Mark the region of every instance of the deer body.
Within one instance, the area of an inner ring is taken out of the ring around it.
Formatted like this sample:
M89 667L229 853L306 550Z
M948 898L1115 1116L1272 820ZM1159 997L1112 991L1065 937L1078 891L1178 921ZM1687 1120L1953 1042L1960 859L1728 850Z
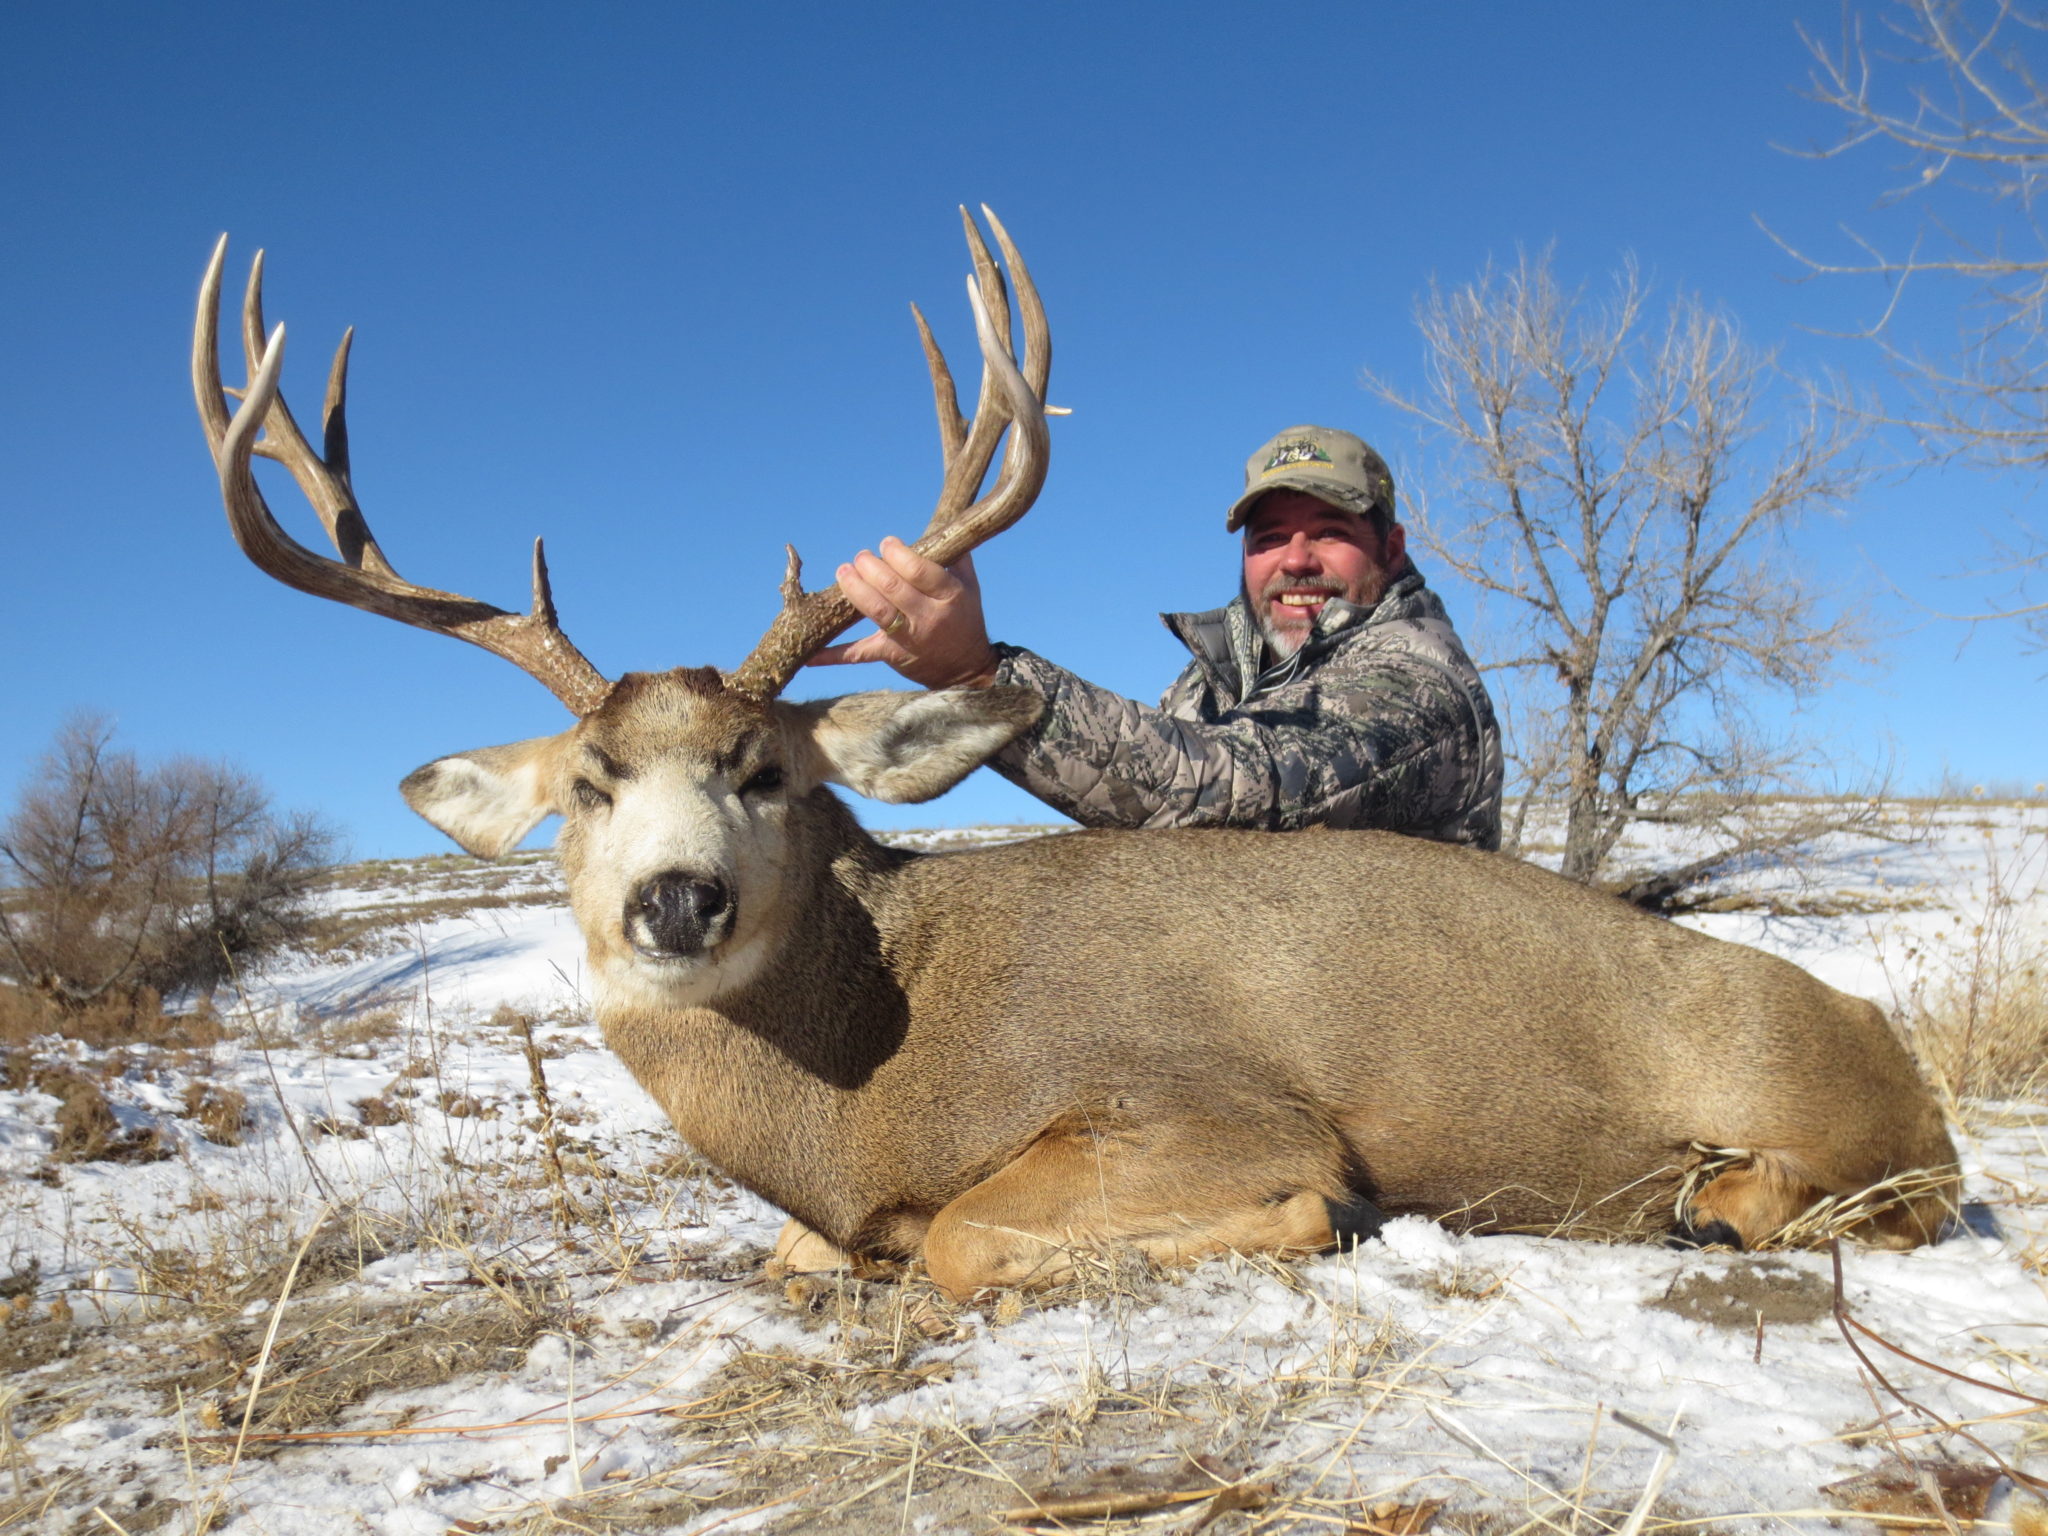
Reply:
M1818 1192L1842 1192L1951 1159L1940 1118L1878 1012L1775 958L1689 932L1538 870L1495 856L1377 833L1084 832L983 852L908 857L875 847L836 804L817 816L820 845L800 852L825 889L793 930L831 935L830 944L793 943L771 963L771 978L709 1004L669 1013L600 1007L607 1039L699 1153L842 1248L912 1259L933 1216L1048 1135L1092 1135L1107 1156L1162 1141L1165 1175L1199 1187L1228 1171L1244 1204L1304 1193L1495 1227L1619 1234L1657 1228L1692 1143L1766 1150L1811 1171ZM1187 1231L1120 1235L1194 1250L1209 1210L1186 1209Z
M218 296L224 240L203 282L192 357L195 390L235 537L256 564L289 585L483 646L532 672L580 717L562 734L438 758L404 781L411 805L475 854L504 853L551 813L607 1039L699 1153L793 1215L790 1250L922 1259L950 1293L1058 1279L1091 1251L1128 1247L1170 1261L1226 1250L1302 1253L1366 1232L1381 1211L1422 1213L1481 1228L1633 1235L1679 1226L1748 1243L1770 1236L1824 1197L1900 1185L1859 1217L1861 1236L1899 1246L1931 1239L1953 1202L1957 1167L1938 1110L1878 1012L1774 958L1690 933L1511 859L1373 832L1088 832L969 854L918 856L881 848L825 785L908 803L942 793L1037 718L1037 698L1006 688L871 694L794 705L776 697L797 669L855 617L835 588L804 593L792 551L781 613L741 667L605 677L562 634L537 544L532 609L521 615L400 578L370 533L352 490L344 416L346 339L334 362L316 455L278 394L283 329L264 339L259 256L242 309L248 386L231 392L218 379ZM1001 272L968 219L983 388L970 424L922 317L948 472L919 553L945 565L1021 516L1045 477L1048 335L1035 290L999 224L1026 345L1017 359ZM320 515L339 559L304 550L277 527L249 468L253 453L283 461ZM1738 1155L1680 1195L1702 1146ZM1006 441L994 487L976 495Z

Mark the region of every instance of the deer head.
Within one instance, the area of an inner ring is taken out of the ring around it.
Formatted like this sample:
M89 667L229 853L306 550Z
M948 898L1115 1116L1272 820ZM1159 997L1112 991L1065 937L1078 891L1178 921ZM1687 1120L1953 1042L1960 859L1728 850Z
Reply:
M403 580L373 537L351 487L345 412L349 332L334 355L323 413L323 451L315 454L279 392L285 327L264 334L261 253L253 262L241 317L248 385L229 389L218 376L219 293L227 241L221 239L203 280L192 352L194 385L234 537L258 568L295 588L477 644L513 662L548 687L579 719L561 734L456 754L418 768L401 786L410 806L472 853L502 855L551 813L564 818L558 848L599 985L615 998L676 1003L705 998L751 981L785 937L801 888L844 843L852 820L822 786L834 782L883 801L917 802L944 792L1037 717L1036 696L1006 689L865 693L820 702L786 703L778 696L806 661L859 617L834 586L806 593L796 550L789 548L781 612L737 669L691 668L606 679L572 644L558 622L542 546L535 540L531 607L521 614ZM1000 221L983 209L1014 282L1025 347L1021 363L1011 349L1011 310L1001 270L963 208L974 269L967 286L984 368L974 416L961 415L951 374L923 316L912 306L934 388L945 468L935 511L916 549L948 564L1020 519L1043 485L1050 450L1042 396L1050 365L1049 331L1032 281ZM256 453L284 463L324 525L337 558L299 546L273 518L250 469ZM993 488L978 494L1004 437L1008 442Z

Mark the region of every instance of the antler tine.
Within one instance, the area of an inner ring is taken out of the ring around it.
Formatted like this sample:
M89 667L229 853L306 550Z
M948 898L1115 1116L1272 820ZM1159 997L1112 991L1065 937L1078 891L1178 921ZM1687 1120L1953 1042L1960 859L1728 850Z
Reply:
M960 418L952 376L921 312L912 306L933 384L946 471L934 516L914 548L926 557L947 565L1020 519L1042 487L1049 462L1050 443L1042 400L1050 363L1049 331L1034 284L1003 227L984 206L1015 285L1027 343L1024 373L1010 353L1008 298L1001 274L973 222L962 209L977 270L966 282L984 368L975 418L970 425ZM812 654L858 620L859 614L834 585L807 594L801 590L799 560L792 548L783 585L783 607L758 645L726 682L736 691L764 700L778 695ZM973 500L1006 427L1012 429L997 485L987 496Z
M1033 395L1042 402L1049 379L1051 348L1049 326L1041 300L1023 259L1001 221L988 205L984 204L980 208L994 233L1005 262L1015 278L1017 305L1024 329L1025 351L1021 364L1022 374ZM1008 314L1005 307L999 329L1005 350L1009 350Z
M1038 292L1021 255L993 209L981 205L1013 278L1026 347L1021 370L1011 354L1007 299L997 285L992 306L989 285L968 284L984 360L983 400L995 396L1003 408L1001 419L1015 419L997 488L979 502L967 503L984 478L991 453L985 452L977 465L963 452L957 474L949 474L946 489L956 500L943 494L918 548L943 564L1001 531L1023 515L1041 489L1050 454L1043 401L1051 363L1050 331ZM985 322L1000 344L994 347L982 329Z
M247 556L264 572L297 589L477 645L525 669L579 716L591 713L612 686L570 642L557 623L542 548L535 542L532 611L518 615L475 600L403 581L375 547L348 485L345 416L345 372L349 341L345 337L332 368L324 413L331 458L315 456L281 400L278 384L284 355L284 326L262 338L261 261L255 264L243 310L243 342L251 379L243 391L229 391L219 378L219 293L226 243L224 236L206 270L195 324L192 371L198 409L211 447L232 533ZM260 451L286 465L321 515L343 560L328 559L299 545L278 525L256 483L251 456ZM230 416L225 396L240 393L242 407Z
M953 519L976 497L1010 418L1007 401L985 356L975 411L963 443L946 447L944 480L926 531L927 537ZM959 209L974 268L970 286L979 288L989 314L995 319L998 347L1006 353L1010 347L1008 294L1001 274L976 223L964 205ZM935 359L934 387L937 392L939 373L949 374L935 342L926 343L928 365Z
M231 421L218 368L219 295L228 239L225 233L218 239L203 276L195 322L191 367L195 399L210 449L217 460Z
M968 293L984 358L1005 400L1011 420L1009 443L996 486L985 496L942 521L937 514L915 548L927 558L946 566L1014 524L1031 507L1044 483L1049 463L1050 437L1042 401L1006 349L996 346L993 320L976 285L970 279ZM1019 275L1020 291L1028 280Z
M1007 351L1011 342L1008 292L1002 268L991 254L980 228L967 208L963 204L959 208L964 233L970 249L974 275L989 306L999 344ZM984 203L982 209L985 214L989 211Z
M323 421L343 420L338 455L330 435L326 457L315 453L280 392L263 425L265 431L252 450L285 466L316 513L344 565L374 570L396 578L398 573L381 551L356 501L348 470L345 419L346 371L353 338L352 327L345 332L331 365ZM253 376L264 345L265 332L262 296L264 253L259 250L253 258L241 316L241 332L246 365Z
M956 387L949 368L919 307L913 302L911 307L932 382L942 448L942 466L949 471L966 438L968 427L958 408Z
M321 457L332 473L352 489L346 411L347 373L354 335L353 325L345 328L332 360L321 413L323 444ZM368 532L366 524L362 530L367 539ZM347 550L342 550L344 560L348 559ZM369 540L369 546L374 549L374 540Z

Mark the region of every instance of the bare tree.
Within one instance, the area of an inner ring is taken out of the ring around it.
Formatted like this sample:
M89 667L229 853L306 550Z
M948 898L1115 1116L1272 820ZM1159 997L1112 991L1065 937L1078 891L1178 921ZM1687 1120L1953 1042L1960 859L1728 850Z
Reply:
M0 971L71 1008L143 988L212 990L233 957L255 954L295 937L303 928L312 879L331 860L333 834L311 817L274 815L259 783L229 766L179 758L151 768L113 746L112 727L87 714L65 724L0 833Z
M1867 333L1892 363L1904 400L1881 419L1910 428L1930 455L1999 468L2048 469L2048 228L2034 202L2048 187L2048 20L2006 0L1890 0L1871 16L1845 9L1842 36L1832 43L1801 30L1814 63L1808 93L1844 119L1841 137L1809 153L1823 160L1884 158L1868 227L1849 232L1853 256L1828 260L1773 233L1773 238L1812 273L1882 280L1885 293ZM2019 578L2008 600L1970 619L2022 617L2048 643L2048 602L2029 601L2024 579L2048 565L2048 542L2024 525L1995 551L1990 568ZM1895 340L1907 309L1929 307L1958 321L1953 344L1934 349ZM1895 238L1872 231L1897 226Z
M1562 804L1565 875L1584 882L1602 879L1631 823L1680 821L1699 829L1682 867L1636 872L1624 883L1636 899L1663 900L1743 855L1812 836L1815 822L1758 815L1760 798L1801 784L1815 754L1788 732L1763 727L1765 700L1810 696L1865 647L1857 619L1833 610L1797 573L1782 537L1804 514L1841 505L1859 483L1856 426L1802 401L1788 420L1768 358L1745 346L1728 320L1684 294L1654 315L1634 267L1623 268L1603 298L1561 288L1546 257L1523 259L1449 292L1433 287L1416 310L1426 352L1426 389L1415 399L1368 375L1368 388L1421 420L1447 452L1439 497L1411 497L1409 517L1432 554L1477 589L1493 618L1506 611L1489 665L1499 684L1512 775L1524 793L1507 838L1519 846L1532 801Z

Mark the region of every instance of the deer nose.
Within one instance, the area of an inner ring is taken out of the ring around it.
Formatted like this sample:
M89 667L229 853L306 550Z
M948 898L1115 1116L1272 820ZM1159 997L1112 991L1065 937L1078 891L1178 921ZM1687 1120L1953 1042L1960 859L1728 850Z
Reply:
M626 923L628 934L639 948L664 956L681 957L695 954L720 940L731 925L734 908L732 892L718 877L670 869L645 882L627 904Z

